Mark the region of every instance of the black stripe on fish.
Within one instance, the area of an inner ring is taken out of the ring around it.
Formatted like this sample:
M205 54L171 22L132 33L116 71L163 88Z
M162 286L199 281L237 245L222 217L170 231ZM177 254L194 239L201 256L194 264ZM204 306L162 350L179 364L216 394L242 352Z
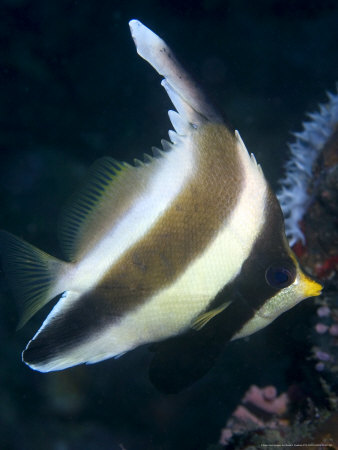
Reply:
M217 308L225 302L231 301L230 305L206 324L202 329L198 331L191 329L180 335L154 345L155 353L149 369L149 376L152 383L160 390L167 393L176 393L198 380L209 371L226 344L251 320L262 305L272 297L276 295L279 290L270 286L265 279L266 269L272 264L286 265L296 272L296 267L290 256L284 236L284 227L282 214L278 203L273 193L269 192L266 207L266 220L248 258L245 262L239 275L218 294L210 305L210 309Z
M77 345L85 343L114 324L117 320L144 303L154 294L174 282L195 258L200 256L236 206L243 182L242 170L235 137L226 127L217 125L208 125L196 144L199 148L200 160L196 175L174 201L170 207L144 237L121 256L95 288L84 294L70 307L61 312L42 329L28 345L23 357L28 364L38 364L51 360L58 355L62 359L62 352L75 349Z

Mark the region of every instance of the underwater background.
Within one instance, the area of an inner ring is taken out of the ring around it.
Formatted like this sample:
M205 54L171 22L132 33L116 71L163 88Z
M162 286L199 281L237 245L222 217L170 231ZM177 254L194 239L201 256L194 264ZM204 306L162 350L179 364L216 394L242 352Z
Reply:
M167 110L172 107L154 71L137 56L128 25L130 19L137 18L162 37L240 132L250 152L254 153L275 190L282 175L292 131L299 131L306 112L316 110L318 103L326 100L325 91L334 91L338 75L338 2L333 0L271 0L135 1L0 0L0 226L52 254L62 258L57 238L57 217L62 207L96 158L107 155L130 162L167 137L169 126ZM223 448L218 443L222 429L250 386L275 386L278 392L286 392L295 386L299 400L313 409L309 422L318 420L322 410L334 409L323 389L323 382L312 358L314 316L317 309L314 300L305 301L253 336L229 344L213 369L199 382L177 395L162 395L148 382L147 369L152 354L144 346L118 359L48 374L35 373L21 362L21 352L47 315L50 305L34 317L22 330L16 331L18 311L4 276L0 272L0 450L85 450L192 449ZM331 376L331 389L338 387Z

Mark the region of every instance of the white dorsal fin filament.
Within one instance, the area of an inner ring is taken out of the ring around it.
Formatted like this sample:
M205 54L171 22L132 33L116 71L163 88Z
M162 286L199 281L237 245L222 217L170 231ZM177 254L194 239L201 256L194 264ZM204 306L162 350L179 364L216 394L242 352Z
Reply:
M178 112L185 123L185 128L188 129L189 124L200 125L206 120L214 122L222 122L221 118L210 105L203 94L173 55L170 49L165 42L149 29L137 20L131 20L129 24L132 36L136 46L138 54L148 62L161 75L166 79L162 83ZM177 128L179 135L183 131L181 122L179 126L180 132Z

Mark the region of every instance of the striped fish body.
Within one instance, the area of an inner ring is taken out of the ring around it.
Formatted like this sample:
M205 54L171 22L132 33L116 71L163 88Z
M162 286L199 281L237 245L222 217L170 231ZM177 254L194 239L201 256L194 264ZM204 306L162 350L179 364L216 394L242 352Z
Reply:
M163 84L177 111L170 111L169 115L175 131L168 132L171 142L162 141L163 150L154 150L154 156L145 155L144 162L137 161L133 166L104 157L94 165L87 181L65 209L60 228L61 245L70 262L60 261L5 232L1 232L0 243L3 264L9 279L13 281L14 293L24 301L25 309L20 325L24 324L34 313L55 296L63 294L23 353L23 359L31 368L44 372L63 369L82 363L93 363L122 354L145 343L164 342L160 354L174 354L172 343L175 336L184 341L196 343L196 348L215 339L214 329L218 330L219 343L247 335L263 327L304 298L319 294L321 287L302 273L285 239L282 215L278 204L253 156L249 155L238 133L231 130L207 101L174 57L164 42L138 21L130 21L130 27L139 54L164 76ZM163 361L155 355L154 361Z

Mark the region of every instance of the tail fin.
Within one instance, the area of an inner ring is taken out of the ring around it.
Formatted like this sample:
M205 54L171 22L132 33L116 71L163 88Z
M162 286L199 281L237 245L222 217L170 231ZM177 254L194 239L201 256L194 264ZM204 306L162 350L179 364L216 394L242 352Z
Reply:
M51 256L8 232L0 230L0 256L4 272L8 279L14 295L17 298L22 311L21 317L18 326L19 329L41 308L57 295L63 292L57 292L56 283L66 264L60 260Z

